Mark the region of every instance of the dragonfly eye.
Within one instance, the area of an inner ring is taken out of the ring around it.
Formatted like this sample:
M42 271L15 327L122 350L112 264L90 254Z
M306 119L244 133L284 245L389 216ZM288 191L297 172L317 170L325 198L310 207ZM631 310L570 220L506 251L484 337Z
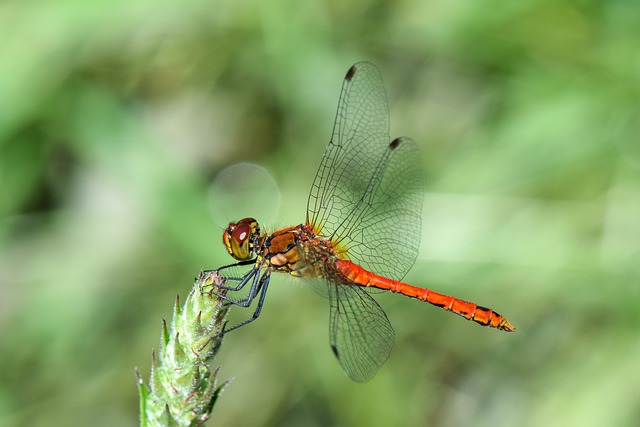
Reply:
M227 250L232 257L240 261L248 260L254 255L256 237L259 237L259 227L257 221L252 218L246 218L232 224L231 222L223 234L223 241Z

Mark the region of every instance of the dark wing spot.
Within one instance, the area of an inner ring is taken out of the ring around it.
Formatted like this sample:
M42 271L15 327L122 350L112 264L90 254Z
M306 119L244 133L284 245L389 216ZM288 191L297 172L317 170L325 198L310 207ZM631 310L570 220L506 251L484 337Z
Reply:
M395 149L399 146L402 141L401 138L396 138L389 144L389 148L393 150L394 149Z
M350 81L351 81L356 72L356 67L354 64L348 71L345 77L345 80Z
M335 345L331 345L331 348L335 356L338 358L339 356L337 348Z

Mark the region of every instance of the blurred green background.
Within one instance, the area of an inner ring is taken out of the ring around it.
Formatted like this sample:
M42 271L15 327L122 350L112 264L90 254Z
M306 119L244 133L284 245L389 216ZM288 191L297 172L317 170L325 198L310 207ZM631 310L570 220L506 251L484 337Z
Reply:
M631 1L400 1L396 2L294 1L114 1L109 2L57 1L7 1L0 3L0 424L6 426L135 426L138 422L138 399L133 370L136 365L147 379L152 346L157 347L161 318L169 318L176 293L184 298L199 270L231 262L220 241L223 223L244 209L271 228L304 221L306 197L331 130L342 79L350 64L365 58L379 65L389 94L393 135L410 135L422 148L427 177L421 255L406 280L495 308L518 327L515 335L489 330L416 301L386 294L379 298L398 334L390 359L371 382L355 385L344 375L328 347L328 303L291 278L274 279L260 321L227 336L218 359L222 378L235 378L216 405L211 425L266 426L638 426L640 413L640 3ZM252 163L272 186L218 187L218 172L241 161Z

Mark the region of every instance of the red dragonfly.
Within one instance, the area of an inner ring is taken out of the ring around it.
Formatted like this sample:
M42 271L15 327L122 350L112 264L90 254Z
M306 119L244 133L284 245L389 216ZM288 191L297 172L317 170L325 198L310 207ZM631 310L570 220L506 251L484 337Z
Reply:
M509 332L516 331L512 324L492 309L400 281L414 264L418 252L423 194L423 168L418 147L411 139L403 137L389 141L389 110L381 75L374 64L359 61L349 69L344 79L332 136L324 154L310 192L305 223L271 232L261 232L258 222L252 218L245 218L230 224L223 233L223 241L229 253L237 262L217 270L222 280L213 286L211 291L234 304L248 308L257 296L258 302L252 317L226 331L235 329L256 319L261 311L272 272L282 272L324 283L324 291L330 302L330 337L331 347L345 373L354 381L363 382L369 380L389 356L394 340L394 331L385 313L370 294L373 289L389 291L424 301L485 326ZM247 296L235 299L228 296L228 291L238 291L249 285ZM240 266L248 266L249 272L240 273Z

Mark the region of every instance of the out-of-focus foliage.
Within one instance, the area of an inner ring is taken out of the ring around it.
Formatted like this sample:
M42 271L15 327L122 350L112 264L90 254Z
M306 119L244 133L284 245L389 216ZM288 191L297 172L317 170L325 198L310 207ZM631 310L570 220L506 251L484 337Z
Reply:
M227 336L219 356L220 379L235 378L218 400L210 425L285 426L423 425L428 426L636 426L640 418L640 3L626 0L459 1L151 1L11 0L0 3L0 424L39 426L133 426L139 422L134 365L148 375L150 347L156 346L160 319L170 317L175 294L186 295L197 272L231 262L220 241L221 227L240 206L210 200L210 187L221 169L242 161L258 164L278 185L279 211L262 208L266 189L229 187L256 219L276 218L267 228L303 222L306 196L330 133L342 78L349 65L364 58L379 65L390 97L392 134L409 134L421 146L428 177L420 258L406 280L495 308L519 328L514 335L488 330L418 302L393 295L379 296L398 334L390 359L371 382L355 385L345 377L328 348L328 303L291 278L274 279L260 320ZM220 219L220 204L230 211Z

